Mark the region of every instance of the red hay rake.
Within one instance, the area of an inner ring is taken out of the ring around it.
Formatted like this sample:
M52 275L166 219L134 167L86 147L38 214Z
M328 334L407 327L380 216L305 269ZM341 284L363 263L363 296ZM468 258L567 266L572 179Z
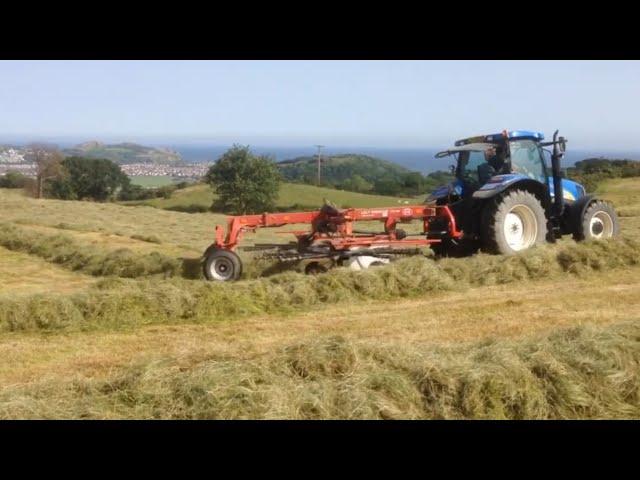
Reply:
M204 273L208 280L226 281L239 279L242 271L242 262L235 252L245 232L254 232L259 228L272 228L295 224L310 224L309 230L284 232L294 234L298 242L287 244L259 244L244 249L272 251L269 255L281 261L314 260L304 269L308 273L319 273L328 269L320 260L331 265L346 265L356 269L387 263L393 255L419 252L418 248L441 242L443 238L459 239L463 233L457 229L455 218L448 206L411 205L399 207L337 209L325 204L320 210L307 212L269 213L228 217L226 233L224 227L216 225L215 241L205 252ZM384 223L384 232L359 231L353 227L358 221L379 221ZM396 225L422 219L422 233L408 234ZM408 252L406 247L414 247Z

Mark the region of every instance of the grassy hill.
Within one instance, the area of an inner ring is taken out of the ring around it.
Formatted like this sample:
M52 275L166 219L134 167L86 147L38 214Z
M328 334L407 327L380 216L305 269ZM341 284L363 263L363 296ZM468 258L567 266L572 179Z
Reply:
M385 178L397 178L410 171L406 168L392 162L365 155L351 154L337 155L322 157L322 178L325 183L337 184L358 175L370 182ZM279 162L278 166L284 178L291 181L314 183L317 175L317 157L299 157L294 159Z
M364 194L308 185L287 183L281 185L276 207L283 209L291 207L304 210L311 209L316 209L322 206L324 197L340 207L366 207L387 206L414 201L406 198ZM188 209L193 206L209 209L215 197L211 187L205 184L198 184L174 192L170 199L158 198L142 201L121 202L130 205L145 205L165 209ZM419 202L425 199L420 197Z
M0 189L0 357L0 418L611 418L640 418L640 211L640 177L603 182L599 193L616 204L624 238L619 241L577 244L570 238L511 257L480 255L465 259L410 258L362 273L337 269L317 277L285 272L256 280L254 272L235 284L214 284L189 277L180 260L195 260L212 240L215 223L223 223L225 216L209 213L189 214L142 206L31 199L17 191ZM290 201L314 202L322 188L289 185ZM291 226L246 235L247 243L289 240L276 232L296 229ZM191 186L193 198L204 193Z
M77 156L108 159L120 164L144 163L165 164L179 164L183 162L182 158L178 153L169 150L143 146L133 143L123 143L110 145L95 141L80 144L72 148L66 149L62 152L68 156Z
M160 187L165 186L171 185L177 183L177 179L170 176L129 176L130 181L134 185L139 185L143 187L150 188Z

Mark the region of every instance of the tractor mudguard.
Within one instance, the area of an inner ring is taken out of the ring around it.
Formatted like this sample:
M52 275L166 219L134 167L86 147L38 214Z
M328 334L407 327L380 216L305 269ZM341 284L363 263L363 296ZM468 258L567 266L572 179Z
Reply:
M539 197L542 202L545 209L547 208L547 201L548 195L545 195L545 190L547 187L543 184L524 175L520 174L508 174L504 175L498 175L493 177L479 189L473 193L473 199L484 200L492 198L506 191L515 188L532 192Z
M563 221L562 230L564 234L572 234L578 232L585 212L591 203L597 200L596 199L595 195L589 194L588 195L584 195L574 202L566 203L562 217Z

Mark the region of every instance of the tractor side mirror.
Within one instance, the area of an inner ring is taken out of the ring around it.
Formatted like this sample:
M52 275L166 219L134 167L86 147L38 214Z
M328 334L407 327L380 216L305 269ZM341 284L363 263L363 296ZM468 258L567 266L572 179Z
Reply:
M560 152L560 153L564 154L566 151L566 143L567 141L564 136L563 138L561 135L558 140L558 145Z

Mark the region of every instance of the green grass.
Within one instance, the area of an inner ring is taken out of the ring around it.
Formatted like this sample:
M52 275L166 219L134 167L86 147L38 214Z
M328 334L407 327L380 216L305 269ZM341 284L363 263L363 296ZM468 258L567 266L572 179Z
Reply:
M416 200L406 198L371 195L300 184L285 183L281 186L276 204L277 208L288 208L295 205L297 208L313 210L322 206L325 198L331 201L339 207L370 207L393 206ZM216 197L209 185L199 184L174 192L170 199L159 198L142 201L122 202L131 205L146 205L164 209L197 205L209 208Z
M135 185L139 185L145 187L159 187L173 184L176 181L170 176L129 176L131 183Z

